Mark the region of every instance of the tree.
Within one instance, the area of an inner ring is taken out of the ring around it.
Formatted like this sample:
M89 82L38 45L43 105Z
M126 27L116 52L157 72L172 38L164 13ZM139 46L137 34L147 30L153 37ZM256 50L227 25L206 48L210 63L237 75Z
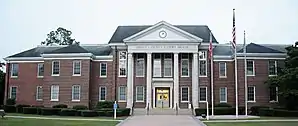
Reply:
M0 70L0 105L4 103L4 101L2 100L4 100L5 86L5 75L4 71ZM5 64L0 62L0 68L5 66Z
M48 45L55 44L62 45L66 45L79 44L79 42L74 39L71 38L71 36L72 32L64 28L60 27L55 31L51 31L48 35L47 33L47 37L46 40L41 42L41 45Z
M269 87L278 87L279 97L280 104L290 110L298 109L298 84L297 85L298 79L298 42L296 42L295 45L287 47L286 49L287 51L287 57L285 60L285 67L279 72L278 76L272 77L271 77L264 83L268 84Z

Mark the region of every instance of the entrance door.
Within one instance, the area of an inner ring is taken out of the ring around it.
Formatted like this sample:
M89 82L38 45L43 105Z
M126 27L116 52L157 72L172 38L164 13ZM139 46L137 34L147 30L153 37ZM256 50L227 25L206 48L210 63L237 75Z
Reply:
M156 98L156 107L159 108L169 108L170 105L169 88L156 88L156 96L155 94Z

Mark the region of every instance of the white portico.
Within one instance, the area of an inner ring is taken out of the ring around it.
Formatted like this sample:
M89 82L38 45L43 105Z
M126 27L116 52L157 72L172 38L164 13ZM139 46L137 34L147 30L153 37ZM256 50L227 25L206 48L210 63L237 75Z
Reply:
M146 53L147 62L146 69L146 107L153 108L160 106L159 99L161 96L169 101L163 101L162 105L168 106L170 108L174 108L179 107L179 54L191 54L193 59L192 60L192 71L190 72L192 77L192 82L191 86L192 94L190 100L195 108L197 108L199 99L198 97L199 83L198 77L199 71L198 56L198 52L202 39L189 33L170 24L163 21L158 23L123 40L127 46L128 55L127 64L128 62L127 75L127 107L131 108L133 104L133 54ZM154 67L154 61L152 66L152 60L156 54L160 54L161 53L166 54L170 54L173 58L173 76L158 78L160 77L153 76L152 68Z

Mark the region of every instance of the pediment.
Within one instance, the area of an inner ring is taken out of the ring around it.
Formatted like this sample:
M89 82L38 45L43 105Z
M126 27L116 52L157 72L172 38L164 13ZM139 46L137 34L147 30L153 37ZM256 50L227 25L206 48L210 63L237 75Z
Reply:
M131 36L122 40L125 42L202 42L202 39L185 31L174 26L170 24L163 21L160 22L150 27Z

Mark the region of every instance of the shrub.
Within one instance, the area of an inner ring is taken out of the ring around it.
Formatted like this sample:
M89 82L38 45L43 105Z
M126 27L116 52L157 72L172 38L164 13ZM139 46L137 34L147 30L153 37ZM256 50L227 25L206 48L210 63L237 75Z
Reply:
M36 107L23 107L23 113L26 114L38 114L38 108Z
M41 110L40 114L43 115L60 115L61 108L43 108L39 109Z
M67 108L68 106L64 104L57 104L59 105L54 105L53 108Z
M86 117L93 117L98 116L98 115L97 111L89 110L82 110L81 112L81 116Z
M214 107L214 115L233 115L237 112L236 111L235 107ZM196 109L195 110L195 115L197 116L201 116L201 114L207 114L207 109L205 108L198 108ZM243 107L238 107L238 114L240 115L245 113L245 108ZM210 109L209 107L209 115L211 115L212 111L211 107Z
M76 105L72 107L74 108L72 109L79 110L88 110L88 107L83 105Z
M113 108L113 106L114 102L112 101L102 101L98 102L98 104L96 105L96 109L109 108Z
M6 105L15 105L16 103L15 99L11 98L10 98L6 100Z
M249 114L254 115L260 116L259 115L259 110L262 108L270 108L267 106L254 106L250 108L251 113Z
M4 111L8 113L15 113L16 111L16 106L14 105L4 105Z
M60 113L61 116L76 116L77 114L77 110L73 109L62 109Z
M214 106L215 107L232 107L232 106L226 103L220 103Z
M261 108L259 111L260 116L268 116L283 117L298 117L298 111L283 110L281 109L265 108Z
M122 109L117 109L120 111L121 115L118 116L129 116L130 114L130 110L131 112L130 108L124 108Z
M23 113L23 107L32 107L30 105L18 104L20 105L16 105L16 112L19 113Z
M42 105L34 105L31 107L36 107L37 109L37 114L41 115L41 108L45 107Z

